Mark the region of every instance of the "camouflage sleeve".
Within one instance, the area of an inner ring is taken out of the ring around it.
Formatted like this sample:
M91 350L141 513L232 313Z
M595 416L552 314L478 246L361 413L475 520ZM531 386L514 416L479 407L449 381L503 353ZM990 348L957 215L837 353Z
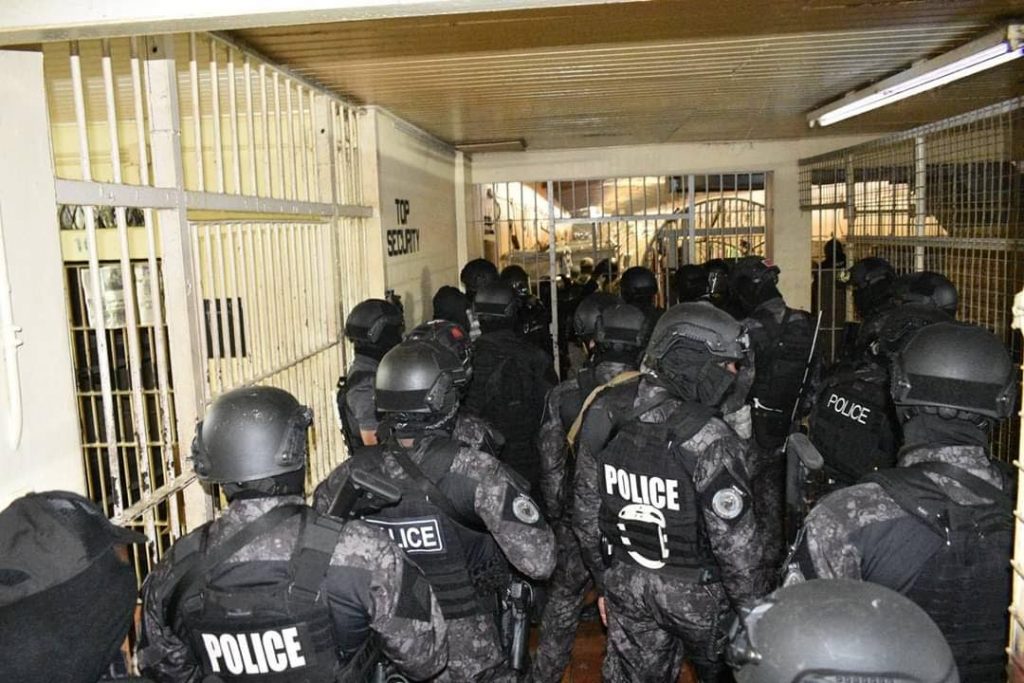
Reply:
M514 567L530 578L546 579L554 569L556 554L554 534L537 505L529 495L527 486L523 486L501 463L485 454L476 452L478 484L474 496L474 509Z
M565 496L568 454L567 436L562 421L560 413L561 392L557 386L548 393L543 417L538 437L541 466L540 487L544 509L549 520L556 520L562 516Z
M763 561L764 547L763 539L758 532L753 509L749 476L744 464L745 447L735 434L721 421L713 420L686 444L687 449L697 453L696 465L693 477L709 542L722 572L722 581L727 593L735 606L748 603L762 596L768 590L763 572L758 571Z
M889 518L884 508L880 509L876 502L881 489L875 484L862 484L836 491L821 499L807 515L795 549L787 563L787 581L809 580L816 578L834 578L861 579L861 551L853 541L854 535L863 525Z
M165 620L166 603L170 597L167 582L171 569L169 557L164 559L147 577L142 589L143 610L137 652L138 665L143 675L156 683L171 682L192 683L201 679L202 675L199 662L194 656L189 645L181 638Z
M574 505L572 513L572 522L573 530L579 541L584 562L594 578L598 592L603 594L603 576L605 567L601 546L601 537L598 525L598 518L601 502L599 488L598 463L582 439L576 441L574 492Z
M320 514L328 514L337 493L348 474L350 467L350 461L345 461L331 472L328 477L318 484L313 495L311 504Z
M345 526L349 531L346 546L340 544L334 559L339 564L366 564L369 568L369 591L371 628L378 636L384 655L405 675L416 680L425 679L439 672L447 663L448 650L447 629L439 605L428 582L420 570L407 560L403 552L388 539L385 532L361 522L351 522Z

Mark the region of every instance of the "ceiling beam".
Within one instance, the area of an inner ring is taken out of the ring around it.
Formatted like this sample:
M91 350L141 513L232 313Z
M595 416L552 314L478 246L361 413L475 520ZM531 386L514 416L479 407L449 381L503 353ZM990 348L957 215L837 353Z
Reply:
M73 39L84 39L197 31L211 31L418 16L518 10L549 7L634 2L639 0L261 0L179 0L173 2L141 2L137 0L36 0L32 2L0 2L0 45L13 45Z

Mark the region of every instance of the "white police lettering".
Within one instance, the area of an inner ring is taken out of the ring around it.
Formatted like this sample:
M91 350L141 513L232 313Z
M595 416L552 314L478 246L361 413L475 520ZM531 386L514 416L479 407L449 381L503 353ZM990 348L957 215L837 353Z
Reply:
M622 469L618 469L609 464L605 464L605 484L606 492L610 495L616 495L632 503L648 505L659 509L680 510L678 489L680 484L677 480L645 475L638 475Z
M220 673L223 667L229 673L235 675L245 674L249 675L264 674L300 668L306 666L306 659L302 652L302 644L300 640L297 626L284 629L250 633L225 633L220 635L203 633L202 638L213 673Z
M831 408L836 412L860 424L866 424L866 421L870 415L871 409L859 404L853 402L832 392L827 402L827 407Z
M396 522L367 518L365 521L381 526L387 531L393 541L408 553L435 553L444 551L444 545L438 521L433 518L406 520Z

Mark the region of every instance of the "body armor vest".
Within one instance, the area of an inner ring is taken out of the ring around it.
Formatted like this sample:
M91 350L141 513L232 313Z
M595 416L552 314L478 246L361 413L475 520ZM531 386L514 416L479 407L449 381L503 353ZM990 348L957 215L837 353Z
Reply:
M889 376L884 367L873 364L854 370L842 370L825 381L819 393L819 398L811 413L810 438L823 457L825 474L836 481L839 487L851 485L870 472L895 467L899 441L898 424L889 391Z
M350 454L363 445L360 427L355 415L350 406L347 399L350 389L363 383L373 381L375 373L368 371L357 371L348 376L341 376L337 382L336 399L338 412L341 424L343 437Z
M469 503L465 502L467 496L458 494L458 476L448 473L461 444L445 439L439 439L430 445L430 451L420 465L423 474L448 498L451 506L462 513L463 519L455 520L439 505L431 501L407 470L398 478L388 477L402 492L401 502L363 518L367 522L385 529L392 539L423 572L431 585L446 619L455 619L494 612L493 591L507 581L508 571L502 553L473 510L473 492L467 487ZM386 476L380 463L383 457L393 458L385 448L356 455L359 468L370 468Z
M289 580L267 585L239 586L223 589L208 584L209 572L182 596L178 610L182 624L189 634L192 649L201 662L202 671L213 680L310 683L337 680L344 660L337 651L330 610L320 589L329 566L343 523L306 508L301 511L299 539L290 561ZM208 526L198 534L198 553L191 558L194 562L206 554Z
M695 455L678 447L702 427L709 416L700 405L682 404L662 423L641 422L638 415L613 426L610 441L596 454L601 500L599 528L617 558L645 568L692 575L695 569L708 580L717 578L718 568L704 530L704 523L692 478ZM686 416L691 408L697 411L698 416Z
M782 445L789 432L793 408L798 400L814 337L814 327L807 312L787 308L781 322L776 321L771 311L763 308L754 311L751 317L763 326L763 330L751 332L755 355L756 373L749 395L753 405L752 414L754 437L762 448L774 448Z
M945 541L936 553L925 562L919 575L906 594L936 622L951 647L962 680L974 682L1000 681L1005 667L1006 610L1011 601L1011 577L1009 563L1012 547L1012 503L1008 495L1001 490L961 469L939 463L923 463L915 466L874 473L863 480L880 484L900 506ZM931 470L955 479L977 494L994 501L988 504L960 505L950 499L941 486L924 474Z

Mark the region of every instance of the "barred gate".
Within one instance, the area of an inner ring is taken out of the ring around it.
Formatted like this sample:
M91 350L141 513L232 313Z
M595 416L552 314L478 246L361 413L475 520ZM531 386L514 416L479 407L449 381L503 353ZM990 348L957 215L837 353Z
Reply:
M314 408L309 477L316 482L344 457L331 394L346 357L340 335L343 313L365 296L365 219L373 214L363 199L358 112L352 106L218 36L195 34L47 44L43 49L58 203L56 208L66 272L69 332L73 353L88 494L117 522L144 532L150 542L134 556L139 582L175 539L210 516L215 502L196 485L187 455L195 424L210 400L233 388L261 382L280 385Z

